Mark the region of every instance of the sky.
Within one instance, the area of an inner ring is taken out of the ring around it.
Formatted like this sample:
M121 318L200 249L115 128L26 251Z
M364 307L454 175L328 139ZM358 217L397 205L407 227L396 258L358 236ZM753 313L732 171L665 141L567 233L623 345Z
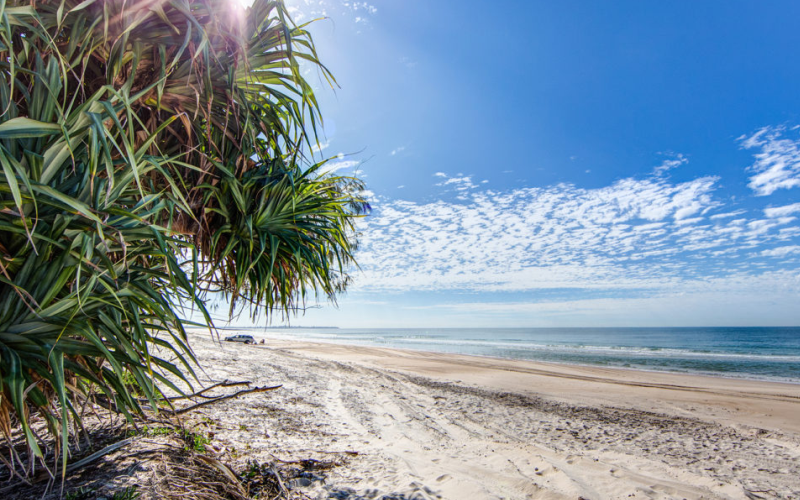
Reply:
M793 1L561 1L381 0L358 2L334 0L286 0L298 23L324 16L309 27L322 60L338 80L334 90L311 71L325 122L318 158L331 157L337 173L359 175L366 183L373 212L360 222L359 269L352 269L353 284L335 307L322 298L289 323L298 326L383 327L746 326L800 325L800 53L800 3Z

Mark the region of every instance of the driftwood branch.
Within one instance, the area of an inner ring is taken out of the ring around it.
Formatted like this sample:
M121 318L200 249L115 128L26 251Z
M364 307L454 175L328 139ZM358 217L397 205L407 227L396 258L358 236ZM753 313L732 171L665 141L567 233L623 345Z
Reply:
M280 493L278 496L282 495L286 496L288 493L288 491L282 480L281 476L273 465L269 470L276 478Z
M265 392L275 390L281 388L282 384L277 386L265 387L254 387L256 388L242 390L235 393L211 399L186 407L169 411L174 415L178 415L183 414L203 406L238 397L245 394Z
M204 393L218 387L227 387L245 385L250 385L252 381L231 381L225 380L225 381L217 383L202 389L199 391L189 395L177 396L158 398L157 401L173 401L185 399L191 399L197 397L201 397L211 399L215 397L211 396L204 396ZM148 403L149 401L145 398L138 398L139 403Z
M163 399L171 401L183 399L189 399L197 397L214 398L209 396L203 396L203 394L215 388L220 387L226 387L246 385L249 385L253 382L249 381L231 381L225 380L225 381L214 384L190 395L184 396L177 396L165 398Z

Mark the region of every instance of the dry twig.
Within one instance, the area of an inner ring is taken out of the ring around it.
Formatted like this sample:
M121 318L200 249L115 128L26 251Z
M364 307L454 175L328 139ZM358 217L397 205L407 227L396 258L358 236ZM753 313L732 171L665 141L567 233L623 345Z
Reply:
M222 396L195 404L187 407L174 410L168 410L174 415L180 415L188 412L203 406L238 397L247 394L271 391L281 388L282 384L277 386L265 387L258 387L250 389L246 389L229 395Z

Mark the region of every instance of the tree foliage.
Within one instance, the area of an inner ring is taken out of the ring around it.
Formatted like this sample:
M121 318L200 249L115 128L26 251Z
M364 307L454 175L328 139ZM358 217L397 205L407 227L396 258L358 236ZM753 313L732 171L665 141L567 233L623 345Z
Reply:
M324 162L309 165L301 151L315 142L320 119L317 101L300 68L312 67L333 84L331 74L320 64L309 32L293 23L281 1L256 0L248 10L237 9L233 0L0 0L0 385L0 431L8 439L21 428L33 456L43 457L42 442L30 426L33 419L44 419L65 464L70 426L80 421L80 407L89 396L129 416L142 411L128 387L133 384L154 406L160 385L174 388L167 374L188 381L195 361L185 335L187 307L211 324L204 302L214 292L228 297L233 315L243 305L252 315L295 310L311 293L332 297L345 289L356 243L353 220L367 209L358 179L325 174Z

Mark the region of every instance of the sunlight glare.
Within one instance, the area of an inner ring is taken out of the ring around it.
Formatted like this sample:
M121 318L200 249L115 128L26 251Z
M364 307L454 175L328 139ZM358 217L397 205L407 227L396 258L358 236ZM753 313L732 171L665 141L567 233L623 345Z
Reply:
M235 7L240 9L245 10L250 7L253 3L253 0L231 0L231 2Z

